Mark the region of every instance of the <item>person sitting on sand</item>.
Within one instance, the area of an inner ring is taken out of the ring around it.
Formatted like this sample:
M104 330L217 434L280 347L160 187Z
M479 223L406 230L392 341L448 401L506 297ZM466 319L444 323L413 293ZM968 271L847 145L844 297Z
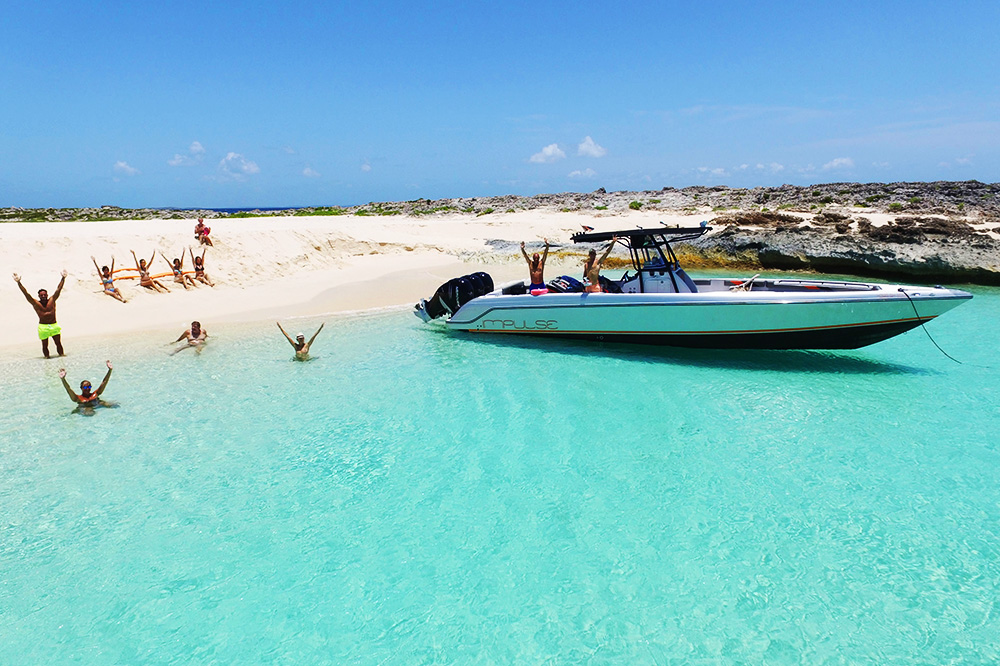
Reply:
M63 386L72 401L78 404L78 408L82 408L89 409L91 413L93 408L97 406L110 406L99 399L105 389L112 373L112 364L109 359L106 363L108 371L99 387L96 391L92 391L92 386L89 380L82 381L80 385L81 394L76 394L69 385L66 379L66 369L59 369L59 375Z
M617 236L614 236L608 246L603 255L598 260L596 250L590 249L584 268L584 280L586 285L585 289L587 293L599 293L603 291L600 282L600 269L614 247L617 241Z
M56 313L56 302L61 292L68 274L65 269L61 273L61 279L55 292L50 300L47 290L43 289L38 291L38 300L33 299L21 283L19 274L14 273L13 278L24 296L34 309L38 317L38 333L42 348L43 354L46 359L50 358L48 343L49 337L53 340L59 356L63 356L64 352L61 342L61 327L57 324Z
M306 343L305 336L300 332L294 341L285 331L279 322L276 323L278 327L291 345L295 351L295 360L300 361L306 361L310 359L309 352L311 346L318 335L325 325L325 323L321 325L317 331L313 335Z
M152 277L149 272L149 267L155 257L155 249L148 263L143 259L137 259L134 251L131 251L136 264L136 268L139 273L140 282L140 286L158 292L164 291L169 293L169 289L157 280Z
M197 321L193 321L190 328L184 331L174 343L186 340L186 344L179 347L171 353L175 354L184 349L194 347L199 354L201 352L207 339L208 335L207 331L201 328L201 324Z
M195 275L195 279L211 287L214 287L214 283L209 279L205 271L204 264L204 258L208 248L204 248L201 256L199 257L194 255L189 245L189 251L194 267Z
M127 302L119 289L114 286L113 276L115 260L112 255L111 267L105 266L98 268L95 256L91 256L92 260L98 273L100 279L105 293L115 298L123 303Z
M538 253L534 253L530 259L525 250L525 243L522 241L520 246L522 254L528 264L531 283L528 288L529 292L536 292L547 293L547 289L545 284L543 275L545 262L549 251L549 242L544 238L545 247L543 255L540 257Z
M161 256L170 266L176 283L180 283L185 289L196 286L191 276L184 274L183 267L183 251L180 258L175 258L171 264L162 254Z
M199 218L195 228L195 237L199 242L201 244L212 246L213 244L209 235L211 231L211 228L205 225L203 219Z

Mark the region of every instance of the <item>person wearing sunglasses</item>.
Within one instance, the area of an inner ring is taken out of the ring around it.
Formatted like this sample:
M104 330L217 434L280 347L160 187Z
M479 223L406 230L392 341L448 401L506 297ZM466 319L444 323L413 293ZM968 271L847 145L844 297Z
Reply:
M100 400L100 396L104 392L112 373L112 364L110 360L106 361L108 371L99 387L93 392L90 380L83 380L80 385L81 394L76 394L66 380L66 369L59 369L59 376L62 382L63 386L70 398L74 402L80 407L85 408L92 408L98 406L105 406L104 402Z

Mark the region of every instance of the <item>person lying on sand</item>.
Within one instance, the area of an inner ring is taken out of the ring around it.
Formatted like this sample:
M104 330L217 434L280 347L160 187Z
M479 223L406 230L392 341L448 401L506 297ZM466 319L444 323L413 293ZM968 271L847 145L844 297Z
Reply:
M175 258L171 264L162 254L161 256L170 266L173 273L175 283L179 283L186 289L196 286L190 276L184 274L183 267L183 253L182 251L180 258Z
M98 268L95 257L91 256L93 262L97 271L105 293L115 298L123 303L127 302L118 288L114 286L113 277L115 260L112 255L111 267L105 266Z
M131 252L136 263L136 268L139 273L140 282L140 286L158 292L169 292L170 290L157 280L152 277L149 272L149 267L155 257L155 249L148 263L143 259L137 259L134 251Z
M184 331L174 343L186 340L186 344L179 347L172 352L171 355L175 354L184 349L190 348L194 347L199 354L201 352L207 339L208 335L207 331L201 328L201 324L197 321L192 321L190 329Z
M82 381L80 385L81 394L76 394L69 385L66 379L66 369L60 369L59 374L62 384L70 399L78 405L78 409L88 410L91 414L94 407L101 406L111 406L100 399L101 395L105 389L112 373L112 364L109 359L106 363L108 371L99 387L96 391L92 391L92 386L89 380Z
M43 354L46 359L50 358L48 343L49 337L54 341L58 355L63 356L64 352L61 342L61 327L57 324L56 313L56 302L61 292L68 274L65 269L61 273L61 279L55 292L50 300L47 290L41 288L38 292L38 300L33 299L21 283L19 274L14 273L13 278L25 298L34 309L38 317L38 333L42 348Z
M208 248L204 248L201 256L199 257L194 255L189 245L188 249L194 266L195 275L195 279L211 287L214 287L214 283L209 279L205 271L204 264L204 258Z
M295 360L302 361L306 361L310 359L309 352L311 346L318 335L325 325L325 323L321 325L317 331L313 335L306 343L305 336L300 332L294 341L285 331L279 322L276 322L277 326L292 346L295 351Z
M530 259L525 250L525 244L522 240L520 247L522 253L528 265L531 283L528 288L529 292L540 290L547 291L543 276L544 272L544 267L550 247L548 240L544 238L545 247L544 254L540 257L538 253L534 253Z

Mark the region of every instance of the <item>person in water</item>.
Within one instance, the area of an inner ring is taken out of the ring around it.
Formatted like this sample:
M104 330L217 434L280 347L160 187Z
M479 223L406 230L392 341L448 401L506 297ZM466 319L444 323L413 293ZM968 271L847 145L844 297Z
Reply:
M112 255L111 267L105 266L98 268L95 256L91 256L92 260L98 273L100 279L105 293L115 298L123 303L127 302L118 288L114 286L113 277L115 260Z
M525 244L522 240L520 247L522 253L528 265L531 283L528 288L529 292L540 291L547 294L547 288L544 281L544 267L550 247L548 240L544 238L545 247L543 255L540 257L538 253L534 253L530 259L525 250Z
M93 392L91 382L87 380L82 381L80 385L81 394L76 394L71 388L66 380L66 369L59 369L59 376L63 386L72 401L76 403L79 407L90 408L98 406L107 406L107 403L100 400L100 396L104 392L112 373L112 364L109 359L106 363L108 371L97 390Z
M199 257L194 255L189 245L188 249L194 266L195 275L194 279L206 284L211 287L214 287L214 283L210 280L205 271L204 264L204 259L207 248L203 249L202 255Z
M182 251L180 258L175 258L171 264L162 254L161 257L170 264L170 267L173 273L174 281L181 284L186 290L196 286L190 275L185 275L183 269L183 253Z
M598 260L596 250L592 249L589 252L588 258L585 263L584 270L585 289L587 293L598 293L603 292L600 283L600 269L614 247L617 241L617 236L614 236L603 254Z
M136 268L139 273L140 282L140 286L153 291L160 292L169 292L169 289L150 275L149 268L155 256L156 251L154 250L148 264L145 259L137 259L134 251L131 252L136 263Z
M276 322L277 326L292 346L295 351L295 360L302 361L306 361L310 359L309 352L311 346L318 335L325 325L325 323L320 326L307 343L304 334L299 333L294 341L281 326L280 322Z
M201 352L209 334L203 329L199 321L193 321L190 328L184 331L175 342L180 342L185 339L187 344L179 347L172 352L173 355L184 349L194 347L199 354Z
M43 289L38 291L38 300L32 298L20 281L20 276L14 272L13 278L25 298L34 309L38 317L38 333L42 348L43 354L46 359L50 358L48 342L50 337L55 344L56 350L59 356L64 356L64 351L61 341L61 327L57 324L56 311L56 302L61 292L68 274L65 269L61 273L61 279L55 292L50 300L47 290Z

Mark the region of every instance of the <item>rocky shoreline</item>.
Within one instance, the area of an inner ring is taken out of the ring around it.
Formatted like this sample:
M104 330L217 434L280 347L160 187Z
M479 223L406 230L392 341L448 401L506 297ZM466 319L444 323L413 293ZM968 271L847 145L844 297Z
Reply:
M583 212L599 217L612 217L639 210L701 215L714 232L677 250L686 265L706 267L734 266L776 270L797 270L932 282L1000 285L1000 208L1000 183L942 181L925 183L833 183L817 185L748 188L711 187L663 188L659 190L546 194L368 203L364 205L228 212L212 210L126 209L110 206L70 209L0 208L0 222L26 222L218 218L333 215L381 216L390 215L433 216L453 214L484 215L535 210Z

